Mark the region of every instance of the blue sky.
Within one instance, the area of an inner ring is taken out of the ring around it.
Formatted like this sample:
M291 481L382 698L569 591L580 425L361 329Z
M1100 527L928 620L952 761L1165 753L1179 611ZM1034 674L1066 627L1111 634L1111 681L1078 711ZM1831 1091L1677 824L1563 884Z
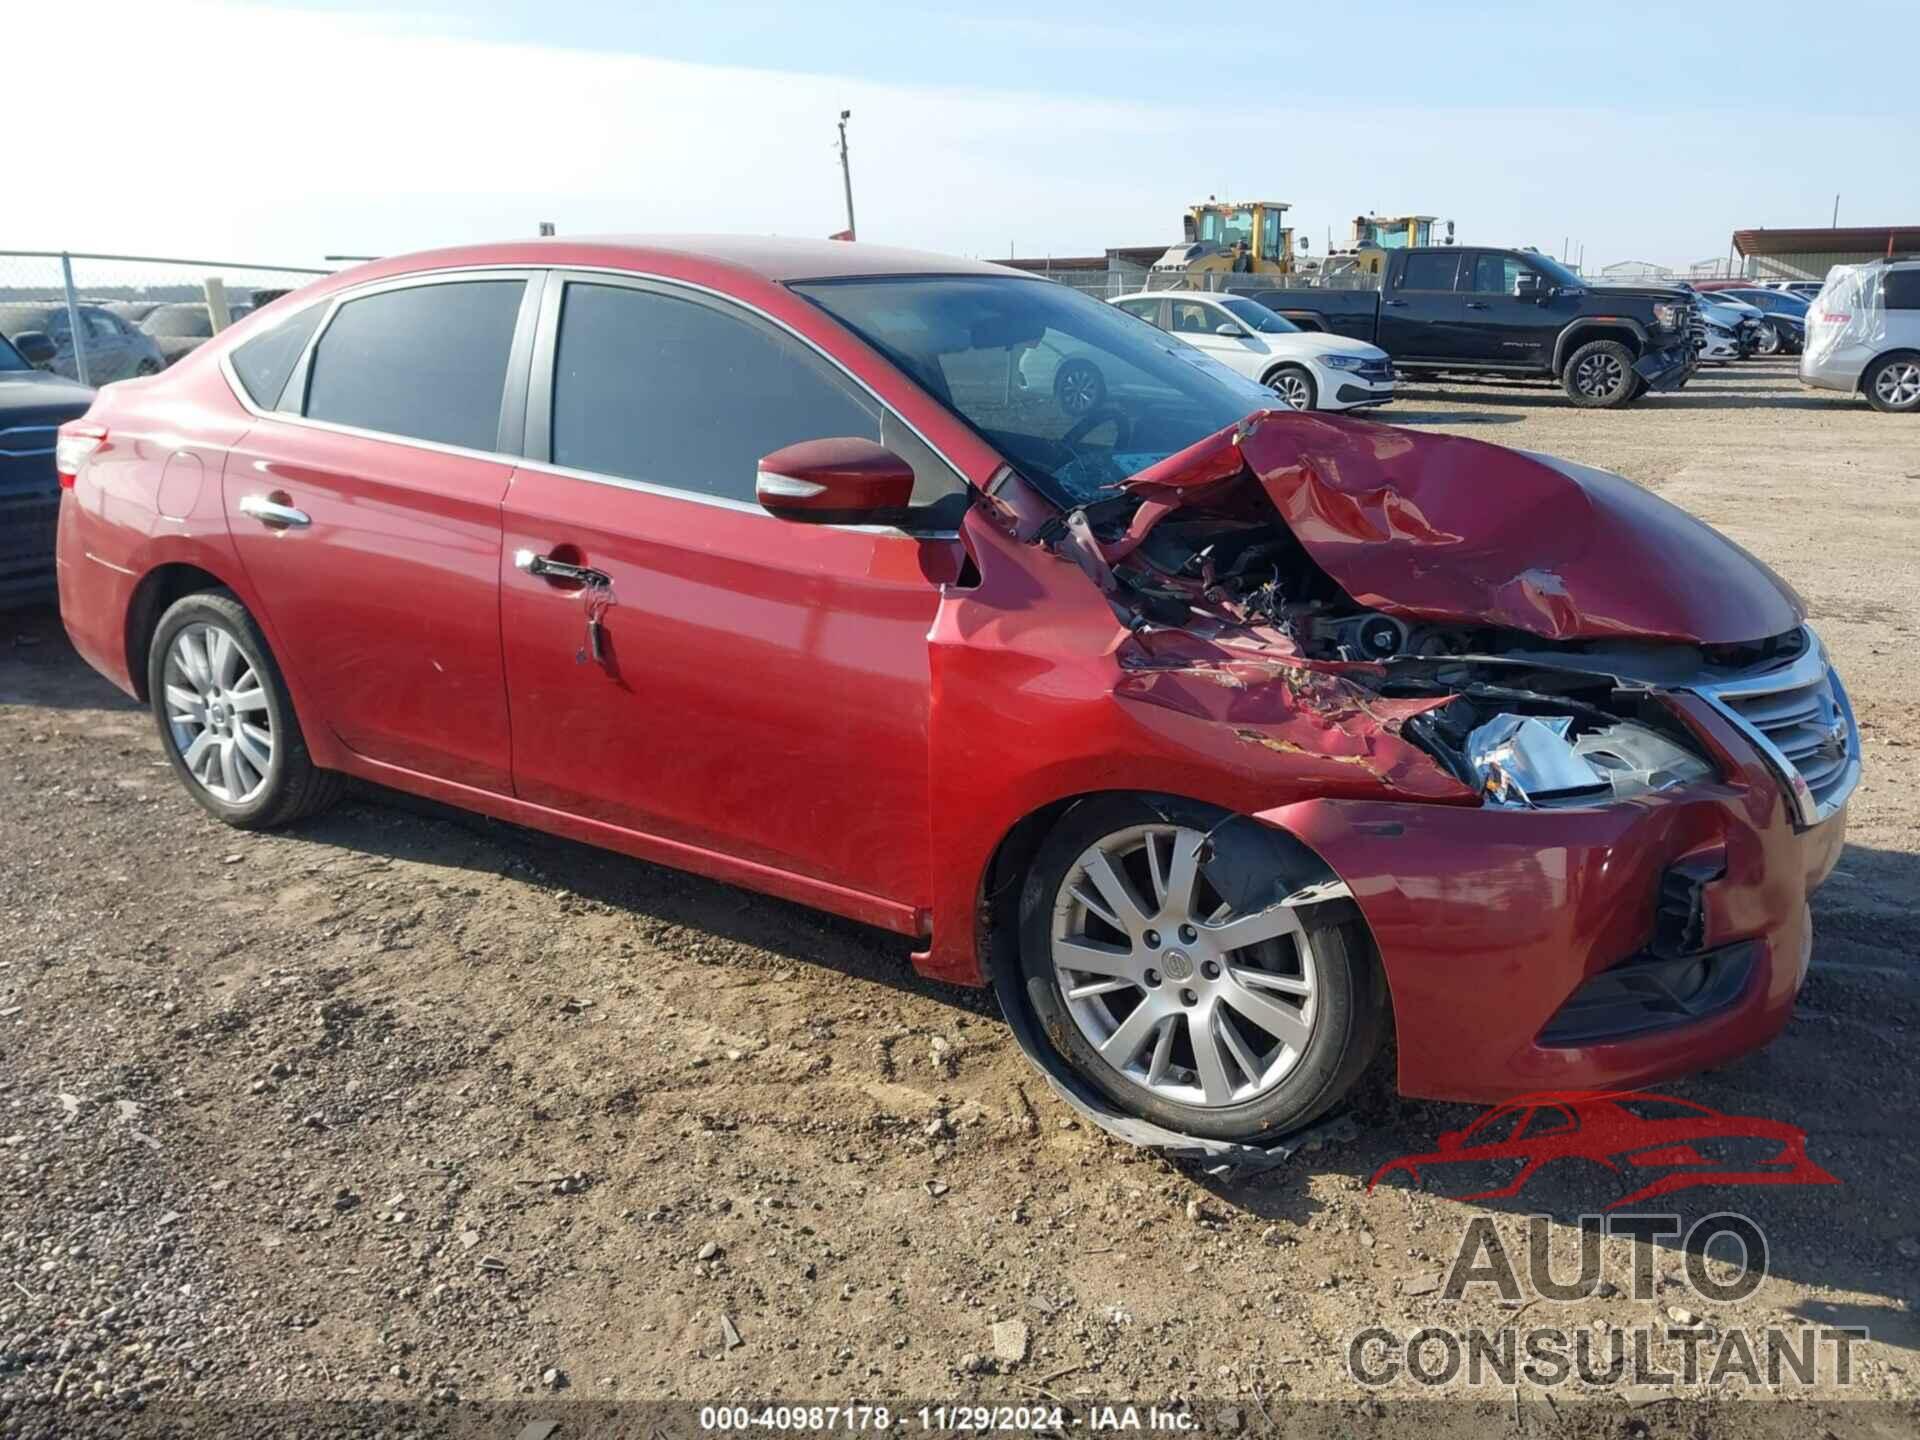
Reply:
M1920 161L1889 162L1888 135L1910 137L1920 6L1862 3L1819 25L1805 6L1600 6L1360 4L1208 8L1130 3L1055 9L1005 4L678 5L519 0L478 7L444 0L95 0L90 93L134 95L167 74L164 96L131 128L122 113L69 104L55 67L31 67L14 104L61 118L70 145L24 161L50 170L15 193L62 194L62 203L10 221L0 244L307 260L325 252L373 254L530 231L543 218L570 232L698 229L823 234L842 224L832 120L849 106L861 237L969 254L1062 254L1175 240L1181 208L1208 195L1285 199L1316 249L1360 210L1416 210L1457 220L1463 241L1584 247L1589 266L1627 258L1679 263L1724 253L1734 227L1825 224L1839 191L1842 224L1920 222ZM25 54L58 52L62 7L34 5L9 16ZM224 176L220 204L188 203L178 179L182 156L206 156ZM112 157L113 187L59 183L71 148ZM245 60L206 85L188 83L210 33Z

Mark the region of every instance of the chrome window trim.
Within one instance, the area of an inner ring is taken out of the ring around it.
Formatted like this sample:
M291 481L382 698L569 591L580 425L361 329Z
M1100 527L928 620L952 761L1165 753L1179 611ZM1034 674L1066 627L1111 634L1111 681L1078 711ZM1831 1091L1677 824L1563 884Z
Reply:
M593 472L523 458L515 461L515 468L603 485L649 495L713 507L784 524L793 524L755 504L715 495L677 489L639 480ZM952 540L958 538L958 530L906 530L896 526L842 523L815 524L811 528L900 537L913 540Z
M58 425L26 425L0 429L0 441L4 441L7 437L43 433L57 438ZM27 458L55 454L57 447L57 443L43 449L17 450L0 447L0 455L12 458Z
M674 276L617 267L504 263L447 270L426 270L385 277L313 301L327 308L291 371L282 398L300 381L303 393L313 351L343 303L384 290L446 280L524 276L530 286L541 285L548 276L597 276L638 279L683 289L741 308L796 340L833 367L924 444L968 490L976 489L960 466L869 384L829 351L775 315L738 296ZM263 408L254 402L231 365L231 347L218 359L221 373L238 403L256 418L467 458L501 462L510 466L723 508L778 520L758 505L530 459L523 454L496 450L483 451L313 419L296 411ZM817 528L928 539L958 539L958 530L908 531L891 526L831 524ZM282 318L281 325L312 307L303 306Z
M1685 687L1705 701L1758 750L1781 783L1801 828L1810 828L1830 818L1846 804L1862 775L1861 744L1858 727L1845 687L1830 662L1821 641L1809 625L1800 628L1804 641L1802 653L1783 667ZM1845 728L1847 755L1841 774L1824 801L1816 799L1795 765L1760 728L1728 703L1729 698L1754 698L1812 686L1823 682Z

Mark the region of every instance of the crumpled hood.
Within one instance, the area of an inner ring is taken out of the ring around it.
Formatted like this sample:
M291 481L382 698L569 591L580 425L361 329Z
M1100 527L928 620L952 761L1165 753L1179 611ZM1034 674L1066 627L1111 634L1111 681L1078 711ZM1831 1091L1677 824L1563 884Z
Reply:
M1252 416L1132 477L1127 486L1145 501L1119 550L1130 549L1154 522L1206 491L1217 494L1250 474L1313 560L1359 605L1407 618L1503 626L1555 640L1629 638L1713 645L1753 642L1788 631L1806 618L1801 598L1761 561L1700 521L1621 477L1570 462L1474 441L1333 416L1269 410Z

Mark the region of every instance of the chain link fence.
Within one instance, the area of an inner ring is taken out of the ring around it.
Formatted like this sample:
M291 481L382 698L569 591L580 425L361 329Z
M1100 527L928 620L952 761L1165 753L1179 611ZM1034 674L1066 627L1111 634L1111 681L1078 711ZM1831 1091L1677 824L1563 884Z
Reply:
M329 271L245 263L57 252L0 252L0 331L31 365L92 386L160 371L258 305Z
M1288 274L1216 271L1193 273L1177 270L1159 271L1135 267L1034 269L1030 272L1103 300L1143 292L1176 290L1222 292L1238 289L1333 289L1350 290L1377 289L1380 276L1352 270L1330 273L1294 273Z
M0 252L0 331L12 348L0 347L0 381L9 380L25 365L92 386L162 371L249 310L327 271L279 266L53 252ZM85 410L85 394L39 383L0 386L0 607L49 599L54 590L54 538L59 496L54 458L57 425Z

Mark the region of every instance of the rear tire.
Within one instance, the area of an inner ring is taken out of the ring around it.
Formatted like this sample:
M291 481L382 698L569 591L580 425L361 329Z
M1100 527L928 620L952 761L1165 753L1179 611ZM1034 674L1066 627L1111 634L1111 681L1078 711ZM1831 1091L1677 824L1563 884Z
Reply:
M1883 412L1909 414L1920 410L1920 352L1901 352L1878 358L1862 376L1862 389L1872 407Z
M191 594L174 602L162 615L149 645L148 676L150 704L161 741L174 771L193 798L218 819L241 830L269 829L315 814L338 801L346 778L313 765L279 668L255 620L232 592L222 589Z
M1616 341L1596 340L1580 346L1568 358L1562 374L1563 389L1573 405L1584 408L1616 408L1625 404L1632 398L1638 378L1633 370L1634 356L1626 346Z
M1311 374L1303 367L1296 365L1284 365L1277 368L1267 376L1266 383L1289 407L1298 411L1309 412L1317 409L1317 387Z
M1272 1141L1321 1117L1347 1095L1380 1049L1389 1010L1384 980L1363 922L1339 902L1295 911L1300 931L1224 954L1211 946L1207 926L1268 914L1263 908L1225 909L1203 874L1193 882L1191 907L1180 905L1176 844L1216 832L1233 817L1217 807L1168 796L1110 795L1072 807L1042 844L1026 874L1020 900L1019 952L1023 993L1035 1010L1041 1034L1081 1077L1125 1112L1183 1134L1240 1142ZM1096 851L1105 856L1150 918L1147 942L1118 947L1075 894L1107 889L1085 865ZM1251 843L1268 847L1279 894L1326 876L1325 868L1277 835L1259 832ZM1139 981L1117 985L1063 978L1055 956L1087 956L1103 966L1121 954ZM1261 1001L1279 997L1308 1028L1303 1038L1263 1027ZM1217 1099L1207 1097L1197 1046L1205 1036L1227 1083ZM1120 1031L1136 1009L1157 1018L1128 1051ZM1127 857L1145 832L1158 836L1159 849ZM1102 1047L1087 1031L1090 1020L1096 1032L1110 1030ZM1165 879L1166 896L1154 897L1155 874ZM1264 984L1241 985L1247 973L1266 978Z

